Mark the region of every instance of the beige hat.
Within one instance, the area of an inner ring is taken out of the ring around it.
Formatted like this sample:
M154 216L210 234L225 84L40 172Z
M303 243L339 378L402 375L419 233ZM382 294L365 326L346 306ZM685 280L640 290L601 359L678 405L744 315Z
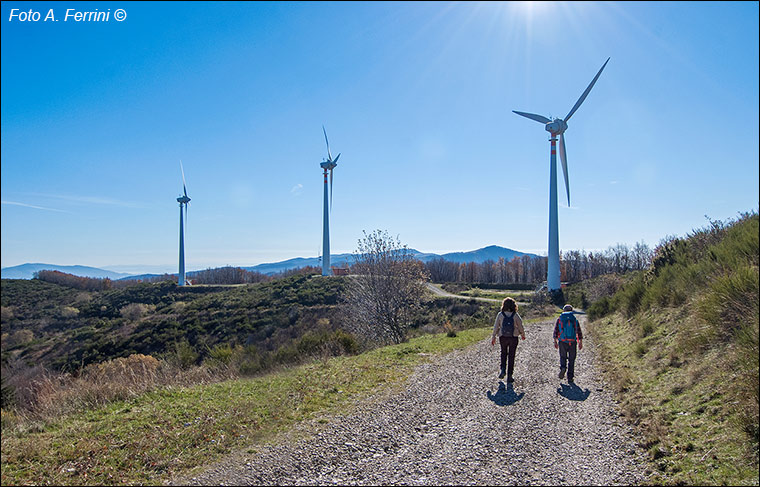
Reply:
M563 307L563 311L572 311L573 309L573 307L569 304L567 304Z

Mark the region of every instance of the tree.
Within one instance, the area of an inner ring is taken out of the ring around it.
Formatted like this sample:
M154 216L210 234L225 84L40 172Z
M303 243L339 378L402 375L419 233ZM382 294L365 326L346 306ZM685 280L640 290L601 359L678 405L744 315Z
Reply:
M353 332L369 340L384 343L401 343L405 338L415 312L420 307L425 291L424 282L427 278L424 266L420 261L414 259L406 246L402 246L398 238L391 238L386 231L376 230L369 234L364 232L364 238L359 240L345 300L349 325Z

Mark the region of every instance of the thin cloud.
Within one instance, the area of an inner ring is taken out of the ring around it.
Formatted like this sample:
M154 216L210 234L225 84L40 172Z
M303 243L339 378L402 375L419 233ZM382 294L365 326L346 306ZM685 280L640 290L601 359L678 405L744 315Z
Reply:
M290 190L291 194L298 195L300 195L302 191L303 187L303 185L299 183L298 183Z
M111 206L115 206L131 208L146 208L146 205L138 203L94 196L84 196L48 194L31 193L29 194L38 197L51 198L76 203L90 205Z
M2 205L10 205L36 209L41 210L57 212L72 213L65 210L58 209L39 206L33 205L12 201L1 201Z

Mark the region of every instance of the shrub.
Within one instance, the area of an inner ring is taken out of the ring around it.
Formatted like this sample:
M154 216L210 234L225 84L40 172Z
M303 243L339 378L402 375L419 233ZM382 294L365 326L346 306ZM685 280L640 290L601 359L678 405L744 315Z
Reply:
M31 330L27 329L21 329L23 330L18 330L10 334L9 338L7 339L8 343L7 342L8 347L13 347L25 344L31 342L34 338L34 334Z
M643 275L639 274L627 284L623 286L619 292L617 293L615 298L624 310L627 316L633 316L639 309L646 291L646 287L644 282Z
M75 318L79 315L80 311L76 308L68 306L64 307L60 310L60 317L68 319Z
M199 355L190 343L185 339L174 343L169 352L167 352L165 356L167 361L171 364L183 370L186 370L197 363Z
M126 319L132 321L138 320L148 313L155 310L155 305L150 305L142 303L131 303L122 307L121 307L119 311L121 316Z
M251 345L243 348L243 352L240 358L239 371L241 375L252 375L260 372L266 369L271 365L267 357L261 354L256 346Z
M15 316L13 308L8 306L0 306L0 322L5 323L10 322Z
M447 337L451 337L452 338L457 336L456 332L450 321L446 321L443 326L445 332Z
M344 354L353 355L359 353L360 349L359 345L355 337L349 333L342 330L336 330L333 334L332 339L339 344Z
M239 360L242 355L242 347L238 345L223 344L219 344L210 349L207 357L203 363L213 369L217 369L226 371L239 370L239 367L234 366L239 364Z
M588 311L589 317L592 320L596 320L607 315L615 310L612 304L612 299L606 296L593 303Z

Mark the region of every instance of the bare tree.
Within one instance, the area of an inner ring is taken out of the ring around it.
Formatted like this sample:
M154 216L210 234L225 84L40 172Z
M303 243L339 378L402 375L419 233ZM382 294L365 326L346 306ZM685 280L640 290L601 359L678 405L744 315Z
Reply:
M349 283L345 299L349 325L353 332L370 340L385 343L401 343L405 338L415 312L421 304L425 291L423 282L427 277L424 266L421 262L413 258L407 247L401 245L399 239L390 237L386 231L376 230L369 234L364 232L364 238L359 240L354 264L351 269L352 277Z

